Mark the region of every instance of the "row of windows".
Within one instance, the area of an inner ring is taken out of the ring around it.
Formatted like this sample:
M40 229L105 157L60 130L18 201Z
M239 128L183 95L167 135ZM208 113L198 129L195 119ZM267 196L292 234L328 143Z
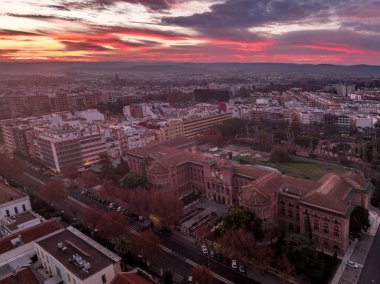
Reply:
M16 205L14 208L14 214L17 214L15 215L19 214L18 208ZM6 209L6 216L8 217L10 216L10 212L9 209ZM26 211L26 207L25 204L22 204L22 207L24 213Z

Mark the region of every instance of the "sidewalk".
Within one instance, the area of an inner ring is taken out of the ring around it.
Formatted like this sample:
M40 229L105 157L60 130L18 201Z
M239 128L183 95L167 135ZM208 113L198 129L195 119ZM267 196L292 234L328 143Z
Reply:
M376 212L369 211L369 220L371 226L367 232L363 234L362 240L359 242L356 240L350 245L342 259L342 261L335 274L331 284L346 283L350 283L355 284L358 280L362 269L365 263L367 256L372 244L372 242L380 224L380 218ZM346 260L351 260L355 262L359 265L358 269L351 268L346 266Z

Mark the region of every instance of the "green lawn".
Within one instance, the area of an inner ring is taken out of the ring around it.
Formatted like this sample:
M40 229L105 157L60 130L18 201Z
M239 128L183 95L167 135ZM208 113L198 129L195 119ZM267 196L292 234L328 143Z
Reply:
M304 158L298 157L291 157L290 161L282 163L266 162L257 162L256 164L270 167L275 168L279 170L283 173L287 175L307 179L314 180L318 180L324 175L331 172L338 173L342 173L350 170L348 168L334 164L321 161Z

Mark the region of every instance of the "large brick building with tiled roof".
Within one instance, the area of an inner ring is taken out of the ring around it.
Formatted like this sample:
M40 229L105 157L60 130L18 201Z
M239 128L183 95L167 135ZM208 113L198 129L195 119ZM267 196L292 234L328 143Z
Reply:
M280 226L285 226L288 230L296 232L305 232L306 224L310 221L311 234L316 246L322 250L332 252L337 251L341 256L346 250L349 243L349 218L354 206L368 207L368 194L371 189L371 185L361 174L351 171L340 175L331 173L324 176L318 181L313 181L301 179L284 175L279 172L249 165L242 165L214 157L207 157L194 152L193 145L182 140L169 146L160 144L149 147L132 150L127 153L128 161L131 170L147 176L152 188L171 188L179 197L190 192L201 191L208 199L231 206L238 204L250 209L265 222L274 223ZM179 147L179 145L189 145L189 147Z

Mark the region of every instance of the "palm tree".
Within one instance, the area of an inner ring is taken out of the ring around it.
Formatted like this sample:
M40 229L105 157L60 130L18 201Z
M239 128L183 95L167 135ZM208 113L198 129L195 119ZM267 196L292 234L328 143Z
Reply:
M126 255L130 250L131 246L131 242L130 239L125 236L121 236L116 239L114 249L116 253L122 257Z

